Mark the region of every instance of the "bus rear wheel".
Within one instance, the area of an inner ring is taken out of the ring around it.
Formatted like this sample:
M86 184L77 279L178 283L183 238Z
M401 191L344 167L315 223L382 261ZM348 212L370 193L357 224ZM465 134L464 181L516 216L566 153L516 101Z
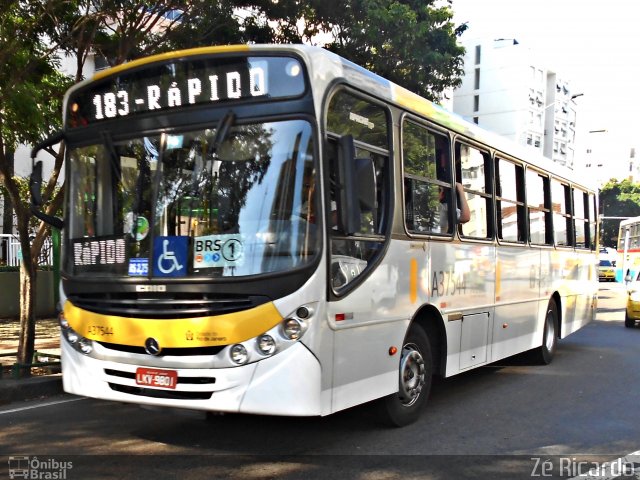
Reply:
M430 343L427 334L419 325L413 325L410 329L403 344L399 367L399 388L398 392L381 399L381 417L385 424L400 427L416 422L428 398L430 392L433 372L433 363Z
M537 363L545 365L550 364L553 359L557 345L558 319L557 305L555 301L550 300L545 318L543 338L542 345L535 350L535 358Z

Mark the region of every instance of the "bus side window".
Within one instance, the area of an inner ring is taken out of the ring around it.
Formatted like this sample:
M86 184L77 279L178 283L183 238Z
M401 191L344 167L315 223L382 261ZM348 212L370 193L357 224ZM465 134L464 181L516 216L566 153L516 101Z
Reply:
M403 126L403 155L404 177L405 221L407 232L421 234L451 234L453 221L452 214L452 180L448 139L443 135L434 133L411 121L404 121Z
M498 239L509 242L515 242L522 243L526 242L526 220L524 204L524 183L523 178L524 172L523 167L509 161L496 157L495 163L496 203L497 217Z
M532 244L545 245L553 245L553 227L551 211L551 199L549 183L549 178L543 174L528 167L526 173L526 197L528 213L528 220L529 240Z
M572 187L573 197L573 224L575 235L575 246L579 248L589 248L588 233L588 219L587 215L588 209L588 198L586 192Z
M383 252L386 239L385 235L389 221L389 211L391 203L391 182L389 153L388 112L384 107L347 90L338 90L330 100L327 116L327 124L328 140L325 148L328 160L328 177L329 177L326 226L330 236L331 260L330 284L335 293L340 293L349 285L354 285L356 280L372 265L377 257ZM366 206L360 205L359 228L349 236L339 229L338 215L340 204L338 196L339 184L335 174L338 170L338 144L340 136L353 135L356 162L366 158L372 162L360 162L367 166L373 164L376 197L373 205Z
M493 237L491 218L493 209L492 186L490 173L490 154L473 147L456 141L455 151L456 155L456 181L463 185L465 198L458 198L458 208L462 207L461 201L467 201L470 214L468 223L460 221L459 224L466 223L460 230L464 236L483 239Z
M569 186L557 180L551 179L551 191L553 218L553 227L555 242L556 246L571 246L574 244L571 221Z

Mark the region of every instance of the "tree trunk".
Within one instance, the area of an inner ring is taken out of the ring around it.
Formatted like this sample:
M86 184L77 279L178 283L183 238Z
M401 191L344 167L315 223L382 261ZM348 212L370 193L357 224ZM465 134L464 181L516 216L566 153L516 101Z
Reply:
M2 230L0 233L7 234L13 234L13 208L10 196L7 194L3 196L3 207L2 226ZM8 168L8 173L13 176L14 172L14 152L7 149L5 156ZM9 242L5 241L0 246L3 250L0 254L1 258L8 262L9 248Z
M20 334L17 358L18 363L23 364L28 364L32 363L35 346L35 309L36 287L36 266L31 255L31 251L28 228L28 217L23 210L22 215L18 215L18 226L22 255L20 267ZM30 376L30 369L26 368L20 370L20 377L26 377Z

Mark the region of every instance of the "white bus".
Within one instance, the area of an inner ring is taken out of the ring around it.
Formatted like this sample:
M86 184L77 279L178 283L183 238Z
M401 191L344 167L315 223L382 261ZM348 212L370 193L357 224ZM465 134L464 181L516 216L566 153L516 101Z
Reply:
M293 45L255 45L200 48L144 58L102 72L70 89L65 98L63 132L34 149L65 139L67 149L61 316L64 390L71 393L109 400L212 411L318 417L377 399L388 422L401 426L416 420L428 397L433 375L449 377L530 349L542 363L550 363L558 341L594 319L598 284L596 249L597 216L595 191L562 175L540 157L484 131L420 97L340 57L319 48ZM461 184L471 214L468 223L456 222L462 201L457 184Z

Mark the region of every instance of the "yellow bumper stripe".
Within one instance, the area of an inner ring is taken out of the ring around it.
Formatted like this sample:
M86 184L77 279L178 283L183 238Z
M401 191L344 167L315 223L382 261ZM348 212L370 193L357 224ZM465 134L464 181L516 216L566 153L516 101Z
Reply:
M244 341L260 335L277 325L283 318L271 302L245 311L214 316L180 319L148 319L121 317L90 312L77 307L67 300L64 306L64 314L71 327L80 335L93 340L131 346L144 346L145 340L154 337L162 348L183 348L227 345Z

